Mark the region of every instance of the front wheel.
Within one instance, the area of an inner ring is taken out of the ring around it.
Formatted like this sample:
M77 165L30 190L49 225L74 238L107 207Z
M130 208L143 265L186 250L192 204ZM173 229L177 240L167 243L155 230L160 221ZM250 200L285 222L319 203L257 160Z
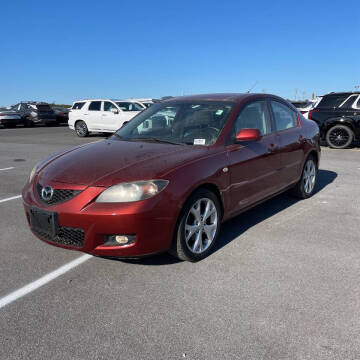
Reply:
M328 145L332 148L339 149L343 149L349 147L353 141L354 136L353 132L348 126L342 125L335 125L328 130L326 134L326 141Z
M205 258L211 251L214 246L220 230L221 216L221 208L217 196L211 191L204 189L199 189L187 201L180 215L175 234L172 246L169 252L174 256L182 260L194 262Z
M75 130L76 134L80 137L87 137L89 133L88 130L87 126L85 122L81 120L82 121L77 121L75 125Z
M305 162L302 173L301 178L292 190L294 195L302 199L305 199L310 197L313 195L316 183L317 177L317 171L318 171L315 159L311 154Z

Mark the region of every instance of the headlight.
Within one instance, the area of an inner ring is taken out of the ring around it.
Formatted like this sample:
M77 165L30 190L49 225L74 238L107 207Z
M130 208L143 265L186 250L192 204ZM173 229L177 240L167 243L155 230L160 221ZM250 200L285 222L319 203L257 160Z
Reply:
M32 182L33 179L36 173L37 173L39 163L38 165L37 163L31 171L29 177L29 183Z
M147 181L140 181L128 183L122 183L111 187L102 192L96 200L96 202L106 203L123 202L132 202L147 199L156 195L165 188L168 183L167 180L151 180Z

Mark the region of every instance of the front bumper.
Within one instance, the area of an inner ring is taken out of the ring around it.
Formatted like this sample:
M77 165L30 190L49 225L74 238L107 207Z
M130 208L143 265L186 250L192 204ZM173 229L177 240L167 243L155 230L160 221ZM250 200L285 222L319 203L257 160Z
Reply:
M153 198L133 203L97 203L93 200L105 189L100 187L77 187L81 192L72 199L60 204L50 206L43 203L39 198L34 184L27 184L23 191L23 202L28 221L30 209L36 208L57 213L58 224L63 233L55 239L50 239L46 236L42 236L39 232L32 232L40 239L55 246L84 252L99 256L126 257L133 257L151 254L168 250L171 244L174 229L178 213L177 206L167 199L166 193L162 192ZM134 244L119 246L104 246L105 235L137 235ZM77 246L72 246L73 242L69 242L64 233L73 236L79 235L79 231L83 231L83 242L79 242ZM60 187L71 186L52 182L51 186L55 189Z

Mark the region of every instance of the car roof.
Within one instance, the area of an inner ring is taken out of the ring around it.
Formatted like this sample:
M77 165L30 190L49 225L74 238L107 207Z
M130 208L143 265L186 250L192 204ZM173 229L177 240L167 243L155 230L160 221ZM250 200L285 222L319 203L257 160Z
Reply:
M213 93L211 94L206 94L192 95L176 97L171 98L163 101L163 102L167 102L192 101L217 101L232 102L236 103L241 102L245 100L249 100L253 98L264 98L271 97L283 100L285 100L275 95L270 94L258 93Z
M356 91L357 92L331 92L324 95L322 95L322 97L326 96L330 96L347 95L356 95L360 94L360 92Z

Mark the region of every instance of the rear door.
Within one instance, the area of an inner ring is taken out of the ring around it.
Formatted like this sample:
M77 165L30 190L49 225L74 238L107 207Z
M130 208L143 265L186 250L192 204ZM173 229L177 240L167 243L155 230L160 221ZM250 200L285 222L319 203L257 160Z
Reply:
M231 182L230 193L231 198L230 203L231 213L235 213L277 192L281 187L278 177L278 172L280 168L279 141L278 136L272 129L268 108L265 100L258 100L246 104L239 114L235 122L232 136L234 141L236 135L240 129L247 128L258 128L262 136L261 140L255 141L232 144L228 146L229 170Z
M296 112L283 102L271 99L270 102L270 107L272 112L273 122L280 140L280 152L281 170L279 174L279 180L286 186L298 180L301 174L302 168L301 169L304 155L304 143L305 139L303 136L303 131L299 123L297 112Z
M91 101L88 106L88 111L84 111L84 116L85 114L84 120L85 120L87 124L89 129L94 130L102 130L102 108L102 101Z

